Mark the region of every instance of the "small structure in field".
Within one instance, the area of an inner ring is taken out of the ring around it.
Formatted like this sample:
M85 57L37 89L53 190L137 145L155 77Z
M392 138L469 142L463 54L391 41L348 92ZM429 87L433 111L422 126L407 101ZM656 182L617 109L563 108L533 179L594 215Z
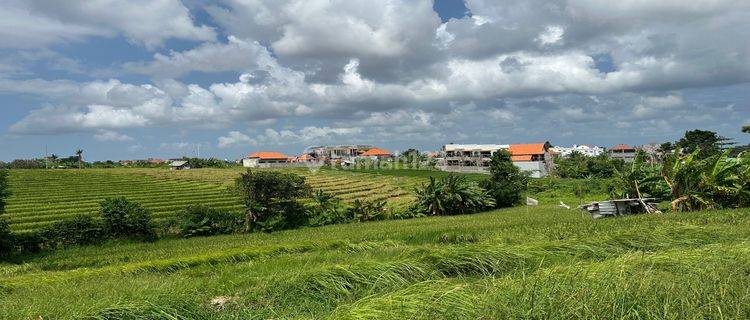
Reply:
M276 152L255 152L248 155L242 162L244 167L253 168L273 167L278 166L283 166L289 163L290 158L282 153Z
M578 207L588 212L594 219L643 213L661 213L656 207L654 198L634 198L632 199L619 199L594 202Z
M170 170L186 170L190 169L190 167L188 161L182 160L175 160L177 161L173 161L169 164Z

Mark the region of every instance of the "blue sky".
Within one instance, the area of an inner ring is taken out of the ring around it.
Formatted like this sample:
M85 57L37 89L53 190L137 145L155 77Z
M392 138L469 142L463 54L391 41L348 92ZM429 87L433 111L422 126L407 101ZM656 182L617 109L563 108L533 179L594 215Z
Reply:
M624 0L613 6L587 0L546 1L426 0L361 0L215 1L193 0L118 1L100 0L59 3L40 0L11 0L0 3L0 122L0 160L39 157L48 152L65 156L82 147L88 160L158 158L198 155L234 159L253 151L270 150L296 154L312 144L370 143L391 150L436 150L446 143L516 143L549 141L556 145L593 144L604 146L671 141L694 128L714 130L745 145L750 139L738 129L750 121L750 51L746 31L750 26L750 4L744 1L651 2Z

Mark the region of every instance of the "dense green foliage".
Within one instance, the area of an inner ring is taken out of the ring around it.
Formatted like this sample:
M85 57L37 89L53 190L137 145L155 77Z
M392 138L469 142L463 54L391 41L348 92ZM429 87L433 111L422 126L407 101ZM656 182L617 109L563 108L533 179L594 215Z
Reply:
M673 210L690 211L711 208L726 208L747 207L750 203L750 154L745 153L739 158L728 158L730 150L700 160L701 150L696 150L692 153L684 156L677 155L675 160L670 164L664 164L663 177L670 190Z
M105 199L100 203L101 208L99 213L103 221L105 231L109 236L147 240L154 240L156 236L154 223L153 225L150 211L136 202L131 201L123 197Z
M652 197L662 199L668 197L668 191L664 184L661 174L661 165L646 163L644 154L639 152L633 162L624 166L616 171L615 183L616 187L614 197L620 198Z
M112 319L285 319L290 318L331 319L742 319L750 317L749 239L750 211L744 209L684 214L643 215L616 219L591 220L574 211L541 206L509 209L470 215L337 225L280 232L166 240L153 243L110 243L94 247L78 247L25 258L22 264L0 264L0 319Z
M623 161L619 159L612 159L605 153L595 157L589 157L579 152L573 152L565 157L556 157L554 160L555 165L554 170L554 175L561 178L611 178L615 176L617 170L621 170L624 165Z
M701 158L701 150L697 149L688 154L682 154L681 150L678 149L660 165L646 164L640 154L631 166L626 166L626 170L618 172L617 187L622 192L622 196L650 196L671 200L672 210L677 211L690 211L710 209L746 207L750 205L750 153L743 153L735 158L728 157L733 150L726 150L721 153Z
M439 179L429 177L429 182L414 189L417 199L416 203L423 212L428 215L453 215L473 213L490 208L495 207L495 202L485 189L481 188L477 182L467 180L464 176L458 175L449 175Z
M216 209L203 205L191 205L186 208L176 216L176 224L179 230L180 235L184 237L205 236L224 234L228 234L241 231L244 224L244 216L234 212Z
M0 256L2 256L9 252L13 246L13 238L8 223L4 217L5 209L7 198L10 194L7 177L8 177L7 171L0 169Z
M494 201L495 206L500 208L513 206L521 203L523 199L523 195L527 188L528 174L521 172L519 168L514 165L511 159L511 155L508 151L502 150L493 155L490 164L490 179L482 181L482 187L487 191Z
M88 245L97 244L103 242L108 236L104 226L100 221L85 215L80 215L60 221L48 226L37 232L40 249L52 250L77 245Z
M245 204L246 222L245 232L249 232L256 229L264 231L269 231L293 228L306 224L306 216L304 208L297 198L309 195L309 188L305 183L305 178L293 173L273 171L253 171L249 170L238 177L236 183Z
M228 163L225 161L219 159L213 158L203 159L205 158L184 158L182 159L188 161L189 166L194 169L207 168L227 168L233 166L237 166L232 163Z
M0 162L0 169L44 169L45 165L44 160L36 159L17 159L7 163Z
M351 206L347 209L350 217L351 216L354 221L364 222L369 221L381 220L387 218L395 218L393 217L386 217L387 212L386 207L387 202L383 200L377 201L362 201L358 199L351 204ZM402 218L405 215L401 215Z
M731 145L730 139L720 136L715 132L696 129L685 132L684 137L675 143L675 147L682 150L680 151L684 154L691 154L697 151L698 152L696 156L700 159L702 159L720 154L727 146Z

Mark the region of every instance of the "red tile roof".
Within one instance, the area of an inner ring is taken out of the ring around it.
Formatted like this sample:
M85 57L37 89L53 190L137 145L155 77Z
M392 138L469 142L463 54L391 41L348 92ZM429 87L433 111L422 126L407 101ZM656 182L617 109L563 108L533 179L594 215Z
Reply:
M543 155L545 152L545 143L537 143L535 144L513 144L509 146L509 151L513 156L526 155Z
M377 148L374 148L362 153L362 156L390 156L393 155L389 152L385 150Z
M626 144L619 144L611 148L609 149L611 150L635 150L635 147L630 146Z
M255 152L248 155L248 158L254 158L271 160L284 159L288 159L288 156L278 152Z

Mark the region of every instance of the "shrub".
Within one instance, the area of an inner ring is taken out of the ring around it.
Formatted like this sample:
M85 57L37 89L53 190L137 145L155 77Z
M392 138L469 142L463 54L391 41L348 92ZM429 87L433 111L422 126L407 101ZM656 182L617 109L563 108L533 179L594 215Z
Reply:
M520 171L520 169L513 164L511 159L511 155L508 151L502 150L493 155L490 165L490 179L483 181L482 186L487 191L494 201L495 207L509 207L521 203L523 198L523 194L527 187L528 175Z
M383 219L386 214L386 201L383 200L379 201L363 201L356 199L350 208L348 208L349 215L355 220L362 222L367 221L372 221L379 220Z
M14 241L13 236L10 231L8 224L1 216L0 218L0 257L9 255L12 251L14 246Z
M134 238L147 241L154 240L156 236L149 211L136 202L132 202L122 197L107 199L101 202L100 214L104 222L104 229L110 237L121 237Z
M178 214L176 218L178 227L180 231L180 235L184 237L205 236L221 234L228 234L242 230L243 219L241 214L228 211L215 209L202 205L187 206L183 211Z
M417 204L425 214L432 215L452 215L472 213L494 206L495 204L491 196L475 182L470 182L463 176L450 174L438 180L431 176L428 183L416 188Z
M340 199L321 190L317 190L313 195L313 202L308 206L307 211L309 219L308 222L310 226L319 226L331 224L346 223L351 222L355 219L350 215L348 210L345 210L341 203Z
M67 247L77 245L89 245L101 243L105 240L106 236L105 230L101 222L89 216L83 215L79 215L69 219L59 221L43 229L38 233L42 247L46 249L54 249Z
M257 228L266 231L291 228L307 224L307 217L304 207L297 201L297 197L308 195L309 189L304 178L296 174L273 171L263 171L255 172L248 170L248 172L241 175L236 182L244 201L245 207L245 232L249 232Z
M11 194L8 190L7 175L7 171L3 170L0 170L0 256L7 254L9 254L12 249L13 245L13 238L9 228L9 226L2 216L5 211L6 198Z

